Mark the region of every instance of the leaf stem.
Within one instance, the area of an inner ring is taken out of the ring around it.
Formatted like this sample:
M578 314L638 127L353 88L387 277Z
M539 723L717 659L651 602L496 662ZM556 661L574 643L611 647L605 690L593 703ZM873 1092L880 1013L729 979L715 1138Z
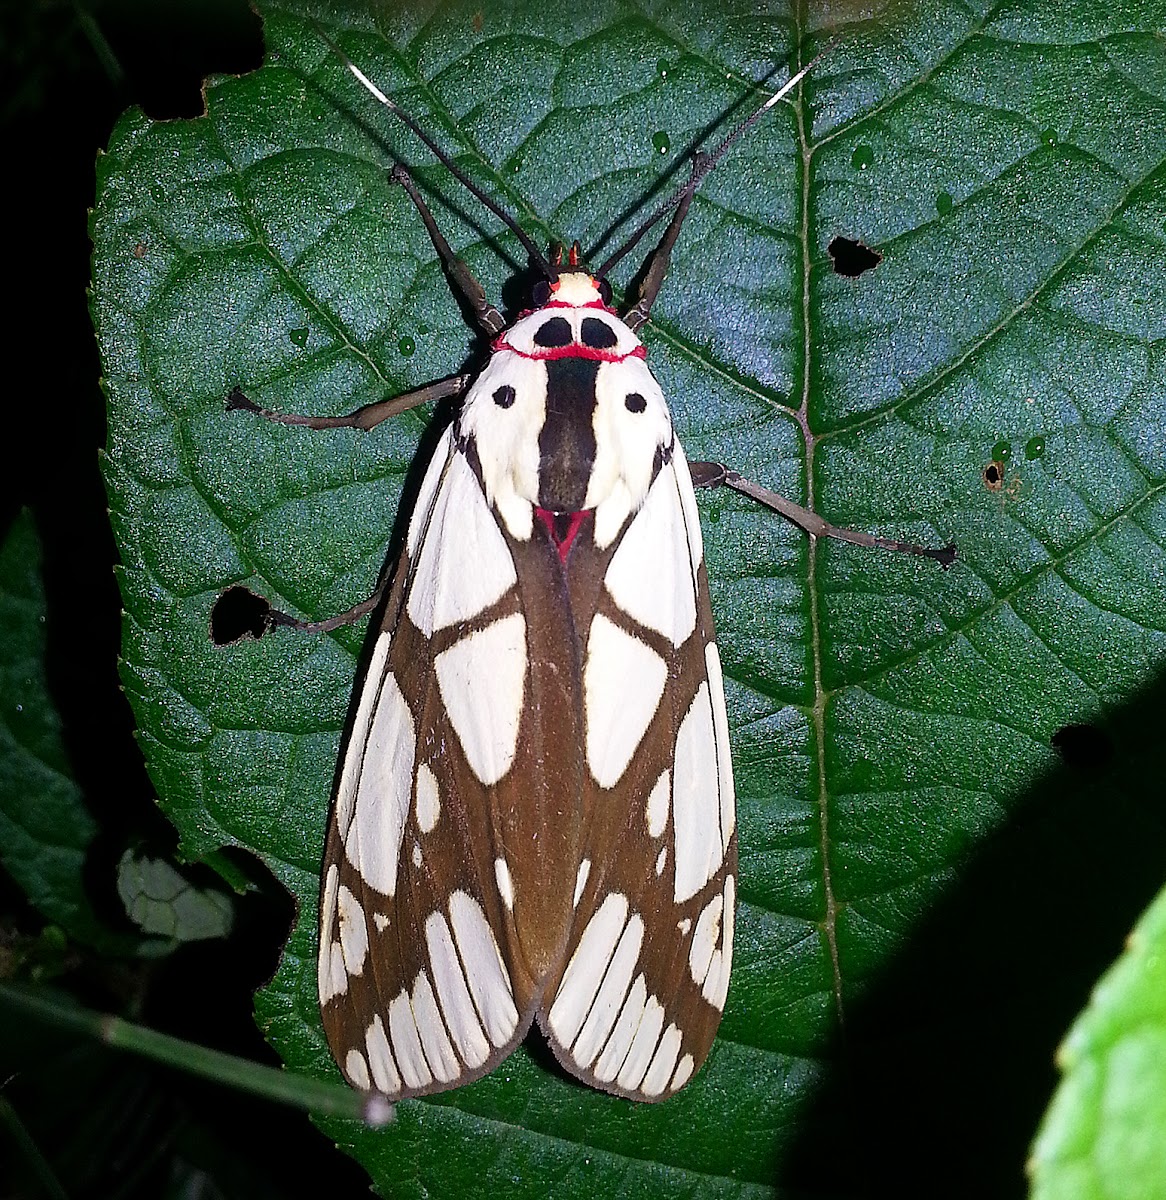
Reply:
M44 1194L54 1200L70 1200L49 1163L45 1158L29 1131L10 1102L0 1095L0 1128L7 1129L10 1139L32 1170Z
M320 1115L360 1120L371 1126L383 1125L392 1119L392 1108L379 1093L360 1093L350 1087L289 1072L176 1038L114 1016L82 1008L58 994L0 983L0 1004L52 1025L93 1037L109 1046L119 1048L228 1086Z

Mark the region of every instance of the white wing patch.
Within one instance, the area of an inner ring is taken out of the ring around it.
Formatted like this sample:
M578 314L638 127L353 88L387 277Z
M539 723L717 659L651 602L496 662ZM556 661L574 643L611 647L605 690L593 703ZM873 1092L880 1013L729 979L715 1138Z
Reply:
M627 920L629 902L621 893L610 893L590 919L565 970L548 1017L551 1030L562 1045L569 1047L574 1041L586 1017Z
M337 894L337 911L339 922L339 937L345 968L349 976L358 976L362 974L369 947L368 931L364 911L358 900L346 886L340 884Z
M577 875L573 900L573 907L577 907L583 893L589 875L591 863L589 858L584 858L580 864Z
M689 541L684 527L685 515L678 499L675 471L661 470L652 484L642 508L625 533L605 575L605 584L616 605L634 620L665 637L677 648L691 635L696 625L696 593L689 553Z
M384 675L367 740L363 743L350 742L348 756L361 764L354 813L344 842L346 856L368 887L389 896L395 895L401 843L412 791L415 744L414 720L392 672Z
M638 1089L650 1064L662 1030L665 1010L656 996L650 996L644 1005L629 1049L617 1076L618 1085L630 1091Z
M511 983L494 934L480 905L464 891L454 891L449 902L450 918L458 950L473 999L485 1030L494 1047L501 1047L510 1039L518 1025L518 1014L514 1004Z
M453 426L451 425L442 435L427 469L411 516L406 539L406 552L411 560L415 557L418 544L428 527L435 497L453 453Z
M362 771L364 751L368 740L369 727L379 693L379 681L382 677L391 643L391 635L385 631L378 639L367 672L349 742L337 796L335 812L341 838L346 838L351 820L357 785Z
M499 893L508 911L513 911L514 903L514 886L512 876L505 858L497 857L494 863L495 877Z
M667 825L670 803L670 790L671 780L670 773L666 768L661 774L648 797L645 814L649 835L654 839L662 835Z
M601 787L612 788L621 778L659 705L667 680L667 665L659 655L639 639L625 632L600 613L593 619L588 639L584 675L584 694L587 762L593 776Z
M430 833L439 821L441 808L438 784L432 769L425 763L421 763L417 770L415 785L415 814L418 827L422 833Z
M720 823L723 848L727 851L735 825L735 797L727 712L721 663L716 642L709 642L705 648L706 667L714 724L720 796Z
M586 1019L572 1047L572 1053L578 1065L586 1069L594 1062L611 1032L631 983L638 962L645 931L644 921L639 914L633 913L626 924L614 951Z
M641 1090L649 1096L660 1095L671 1077L677 1061L682 1041L682 1033L675 1024L670 1024L661 1039L641 1084Z
M484 785L497 783L510 769L514 760L524 699L526 665L525 618L516 612L464 638L437 656L434 663L441 697L471 769Z
M353 1047L347 1054L345 1064L345 1071L351 1081L359 1088L367 1090L370 1082L368 1066L361 1052Z
M325 879L322 897L320 944L317 968L318 995L323 1006L336 996L346 994L348 986L348 977L344 962L342 944L333 937L338 891L339 869L335 862L329 866Z
M450 1082L460 1074L461 1069L443 1022L433 990L426 972L422 971L417 974L412 997L412 1010L427 1061L435 1076L444 1082Z
M678 441L673 446L672 470L682 510L689 550L692 574L695 583L698 569L703 559L703 542L698 509L687 460Z
M723 911L720 948L714 950L702 989L703 997L719 1011L723 1011L726 998L731 969L735 911L735 877L729 874L725 880L723 895Z
M673 823L675 850L674 896L677 903L687 900L701 889L718 869L724 856L725 843L720 834L720 811L719 780L714 719L708 682L702 682L677 734L673 779Z
M476 1012L447 921L441 912L433 912L427 919L425 925L426 939L438 996L446 1024L460 1056L468 1068L473 1069L485 1062L489 1055L490 1047Z
M497 601L517 582L517 575L507 544L486 502L480 484L464 454L456 452L449 461L444 483L433 502L429 531L423 541L415 567L406 608L415 626L428 637L436 630L470 620ZM444 536L448 530L456 530L456 538Z
M724 904L724 896L718 892L705 906L698 917L690 948L689 965L693 981L699 987L703 986L719 942L721 937L721 921Z
M365 1039L368 1056L368 1062L372 1077L377 1089L387 1095L395 1094L401 1087L401 1082L380 1015L376 1014L367 1030Z
M639 1026L647 997L647 992L644 974L640 974L635 980L625 1000L610 1037L594 1066L594 1074L600 1082L608 1083L614 1080L623 1064Z

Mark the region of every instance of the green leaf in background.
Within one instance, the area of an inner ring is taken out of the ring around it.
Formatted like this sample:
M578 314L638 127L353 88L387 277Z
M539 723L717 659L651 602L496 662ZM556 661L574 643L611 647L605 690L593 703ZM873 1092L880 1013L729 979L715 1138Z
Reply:
M1166 992L1166 891L1162 892L1134 930L1124 955L1100 982L1086 1011L1076 1021L1058 1055L1064 1078L1035 1143L1030 1165L1033 1200L1153 1200L1166 1194Z
M612 247L636 206L686 169L686 152L756 99L755 82L836 39L794 103L780 105L706 182L693 207L645 341L690 457L718 459L846 524L962 549L954 569L808 540L736 496L701 497L739 789L741 860L737 953L722 1033L700 1076L667 1104L639 1107L567 1082L535 1045L474 1086L399 1107L396 1125L376 1133L328 1124L386 1195L836 1195L879 1177L930 1196L937 1157L963 1160L968 1196L1022 1188L1022 1157L1048 1087L1052 1047L1111 949L1103 917L1127 923L1162 878L1162 816L1146 800L1145 771L1161 765L1160 737L1131 743L1115 713L1134 714L1166 658L1166 434L1166 50L1163 5L1017 3L992 9L923 2L883 23L744 5L553 6L518 0L507 6L310 6L357 63L416 116L536 236ZM312 618L335 614L369 594L432 448L435 427L413 412L364 435L279 428L224 409L232 386L287 412L338 413L462 369L476 349L412 206L384 175L393 154L413 169L453 246L512 312L523 305L518 246L355 83L293 5L262 4L269 60L258 73L210 82L204 119L160 124L128 112L98 167L93 306L109 392L108 490L123 561L124 678L153 781L190 857L237 845L255 852L299 901L299 921L258 1012L272 1043L296 1070L333 1073L315 1006L316 897L328 795L364 630L212 646L207 627L215 598L238 582ZM834 272L829 247L840 237L874 248L882 260L855 277ZM1068 730L1088 728L1106 750L1093 775L1076 770ZM966 1155L971 1121L983 1123L993 1154ZM993 491L982 471L1004 461L1008 487Z
M97 915L86 892L83 871L97 827L74 780L61 737L60 719L50 695L45 670L45 605L39 540L31 516L26 511L11 525L0 551L0 756L0 860L41 914L80 941L110 953L129 953L138 948L139 938L110 929Z
M233 909L230 897L220 890L192 885L175 866L163 859L137 855L128 849L118 862L117 889L129 916L144 932L163 936L181 942L228 936L233 922Z

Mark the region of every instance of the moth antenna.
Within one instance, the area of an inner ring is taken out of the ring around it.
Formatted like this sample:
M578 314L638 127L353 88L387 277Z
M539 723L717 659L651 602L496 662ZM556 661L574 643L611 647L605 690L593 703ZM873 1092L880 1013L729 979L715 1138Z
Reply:
M317 33L362 85L420 139L450 173L493 214L501 220L517 237L532 259L543 271L549 280L554 281L559 275L517 221L472 181L438 145L413 117L374 83L367 76L337 44L315 19L309 18Z
M635 247L647 232L681 203L685 196L694 193L705 176L718 165L730 148L754 126L768 110L785 97L833 47L831 43L788 79L778 90L741 122L710 152L698 151L688 180L660 205L607 260L595 274L595 278L603 279L620 260Z

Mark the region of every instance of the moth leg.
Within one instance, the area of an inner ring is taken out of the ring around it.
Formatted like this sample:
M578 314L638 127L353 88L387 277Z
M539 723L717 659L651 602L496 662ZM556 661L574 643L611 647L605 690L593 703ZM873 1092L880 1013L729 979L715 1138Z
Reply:
M441 259L452 285L469 307L480 327L491 338L503 331L506 323L500 312L486 300L484 288L462 260L458 258L436 224L434 216L416 187L407 169L397 163L390 172L390 180L401 184L416 208Z
M217 645L233 644L245 638L257 639L277 627L288 628L305 633L323 633L354 623L374 610L380 604L391 576L386 569L369 597L341 613L320 621L305 621L275 608L264 598L242 585L232 586L220 595L212 607L210 622L211 640Z
M260 637L274 627L285 627L308 633L323 633L354 623L374 610L383 598L390 576L386 571L369 597L343 612L321 621L305 621L272 607L266 599L239 585L228 588L215 602L211 615L211 639L218 645L226 645L247 637ZM473 377L468 375L460 375L432 383L390 399L365 406L346 415L334 417L316 417L282 413L260 407L248 398L238 386L233 389L227 400L227 410L244 410L278 423L302 426L314 429L353 428L369 431L384 420L426 402L460 395Z
M682 193L673 216L660 241L649 257L646 272L636 302L623 317L624 322L636 333L648 319L651 309L667 275L671 254L690 206L696 188L707 169L707 155L699 151L694 157L690 178Z
M228 411L243 410L281 424L303 426L314 429L353 428L370 431L384 420L425 403L460 395L474 377L467 374L454 376L428 384L395 397L364 406L346 415L330 417L286 414L261 407L249 399L237 385L231 392L226 403Z
M942 548L927 547L877 536L864 532L834 526L812 511L743 477L723 464L708 462L695 462L690 464L694 487L727 486L778 513L809 534L816 537L827 537L857 545L904 552L935 559L946 569L956 560L957 548L953 542Z

